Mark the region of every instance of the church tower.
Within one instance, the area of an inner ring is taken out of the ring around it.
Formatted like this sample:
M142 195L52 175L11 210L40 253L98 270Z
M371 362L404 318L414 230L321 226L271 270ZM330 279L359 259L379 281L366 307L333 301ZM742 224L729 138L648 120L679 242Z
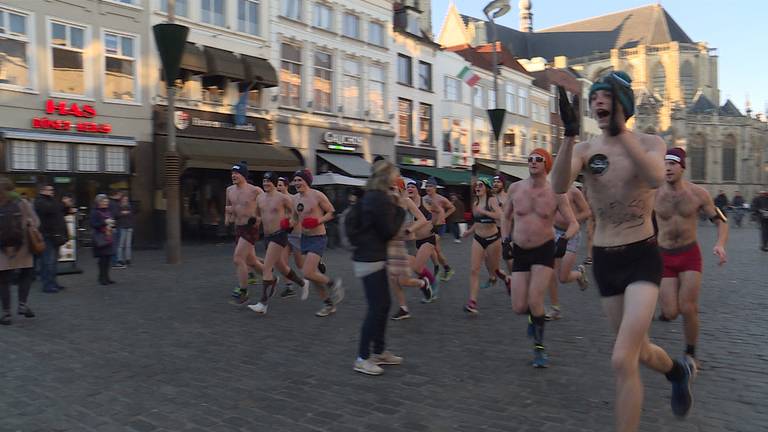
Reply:
M520 0L518 5L520 10L519 14L520 20L520 31L522 32L531 33L533 30L533 25L532 0Z

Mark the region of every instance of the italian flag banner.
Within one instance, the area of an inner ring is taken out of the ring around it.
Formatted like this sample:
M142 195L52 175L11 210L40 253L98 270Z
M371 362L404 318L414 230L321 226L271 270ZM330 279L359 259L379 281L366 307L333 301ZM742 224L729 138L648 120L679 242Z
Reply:
M480 76L475 73L466 65L458 74L458 78L462 79L466 84L472 87L480 80Z

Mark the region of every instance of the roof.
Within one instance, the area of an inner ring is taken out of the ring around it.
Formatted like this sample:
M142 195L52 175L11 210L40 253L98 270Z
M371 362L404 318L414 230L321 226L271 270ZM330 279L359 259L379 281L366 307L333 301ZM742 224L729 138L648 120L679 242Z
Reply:
M535 78L533 84L548 91L549 91L551 85L556 85L563 86L566 90L576 94L581 94L582 90L582 86L577 77L568 69L545 68L544 70L531 72L531 73Z
M717 108L700 90L694 97L692 107L688 111L689 113L698 114L710 114L714 113Z
M743 115L733 103L729 98L725 103L719 110L719 115L722 116L739 117L743 117Z
M475 66L493 72L493 47L491 44L476 47L462 46L446 48L447 51L456 53ZM511 55L508 50L499 50L500 57L498 60L500 66L504 66L526 75L531 76L531 74L519 63L517 59Z
M572 58L589 55L595 52L608 52L614 48L623 49L643 45L653 45L671 42L694 43L661 5L650 5L622 11L543 29L532 33L523 32L497 24L499 38L513 55L525 58L542 57L552 60L555 56L564 55ZM485 20L462 15L462 19L465 24L478 23L484 28Z

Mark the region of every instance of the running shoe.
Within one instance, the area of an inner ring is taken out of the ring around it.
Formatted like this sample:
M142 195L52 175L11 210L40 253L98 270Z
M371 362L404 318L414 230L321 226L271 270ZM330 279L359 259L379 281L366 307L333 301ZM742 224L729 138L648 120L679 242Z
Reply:
M271 285L268 294L267 292L268 298L270 298L274 297L277 292L277 287L280 282L280 278L281 277L277 276L275 282Z
M251 272L250 271L248 277L247 281L247 285L256 285L259 283L257 277L255 273Z
M545 320L549 321L558 320L562 318L562 316L560 308L552 307L549 312L548 311L545 315Z
M580 274L577 280L580 290L584 291L585 290L589 287L589 281L585 265L579 265L578 267L577 265L577 270Z
M697 370L694 360L689 356L684 356L678 361L683 368L684 373L681 378L672 382L672 388L671 405L674 415L678 417L685 417L688 413L693 404L692 384L697 374Z
M377 376L383 374L384 370L376 364L370 359L359 359L355 361L353 369L354 371L369 375Z
M337 277L334 281L331 296L334 305L338 304L344 299L345 293L342 283L342 279Z
M321 272L319 273L325 274L327 270L327 268L325 262L321 260L318 264L318 270Z
M326 317L336 312L336 310L335 306L327 304L323 304L325 305L314 315L317 317Z
M280 297L284 299L296 296L296 292L292 287L288 286L280 293Z
M475 315L479 314L479 311L477 306L477 302L473 300L469 300L465 306L464 305L464 310L469 313L473 315Z
M391 319L397 321L407 319L411 317L410 313L406 310L401 307L399 307L397 312L396 313L392 315Z
M250 305L247 307L258 314L262 314L262 315L267 313L268 305L259 302L255 305Z
M535 368L546 368L549 366L549 362L548 357L543 347L536 347L534 350L534 358L531 365Z
M237 287L232 291L231 296L230 303L236 305L242 305L247 303L249 299L249 293L247 289L243 289L239 287Z
M379 365L399 365L403 363L403 358L395 355L388 351L385 351L380 354L372 354L370 359L374 364Z
M463 243L462 242L460 239L454 239L454 243L459 244Z
M36 316L30 307L25 304L21 303L19 303L17 311L17 315L26 317L27 318L33 318Z
M432 286L427 277L424 277L420 279L425 283L423 287L420 288L421 291L423 295L424 301L425 299L428 303L432 300L433 296Z
M305 279L304 278L304 282L301 288L301 293L300 298L303 302L304 301L308 299L309 293L310 281Z
M455 270L451 268L451 269L446 272L445 270L440 277L440 280L443 281L448 281L454 276L455 272Z
M593 263L593 259L591 257L587 257L583 262L583 265L588 266L592 265Z
M494 287L497 281L497 279L495 278L490 278L481 284L480 285L480 289L488 289Z

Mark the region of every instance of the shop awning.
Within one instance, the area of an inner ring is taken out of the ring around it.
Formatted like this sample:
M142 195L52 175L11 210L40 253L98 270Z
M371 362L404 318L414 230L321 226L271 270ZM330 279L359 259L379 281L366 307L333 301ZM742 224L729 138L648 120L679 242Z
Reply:
M325 173L314 176L313 182L313 186L334 185L354 186L361 187L365 186L366 181L358 178L350 177L335 173Z
M250 171L294 171L301 168L301 164L297 156L288 149L273 145L248 142L224 141L215 141L206 139L188 138L178 138L178 145L179 151L185 158L185 168L200 168L229 170L235 162L243 160L247 161Z
M446 185L469 185L471 181L471 172L467 170L458 170L446 168L438 168L414 166L401 166L401 169L420 173L430 177L434 177Z
M246 83L263 88L269 88L278 86L277 74L273 66L265 59L253 57L241 54L241 58L244 68Z
M362 177L366 178L370 176L372 167L370 163L358 155L339 154L329 153L317 153L317 156L349 175L353 177Z
M501 163L500 168L501 172L510 176L520 179L524 179L530 176L529 170L527 166L504 164L506 163ZM496 168L495 162L479 162L479 164L491 169L495 170Z
M136 140L130 137L111 136L84 134L52 133L28 131L29 130L4 129L0 129L0 133L4 139L14 139L34 141L63 142L70 143L107 145L136 147Z
M245 70L242 62L232 52L206 46L204 49L207 66L206 76L217 77L224 77L228 78L232 81L241 81L245 79Z
M194 74L201 74L207 72L206 60L202 50L198 48L194 43L187 42L185 46L181 61L180 70L188 71Z

